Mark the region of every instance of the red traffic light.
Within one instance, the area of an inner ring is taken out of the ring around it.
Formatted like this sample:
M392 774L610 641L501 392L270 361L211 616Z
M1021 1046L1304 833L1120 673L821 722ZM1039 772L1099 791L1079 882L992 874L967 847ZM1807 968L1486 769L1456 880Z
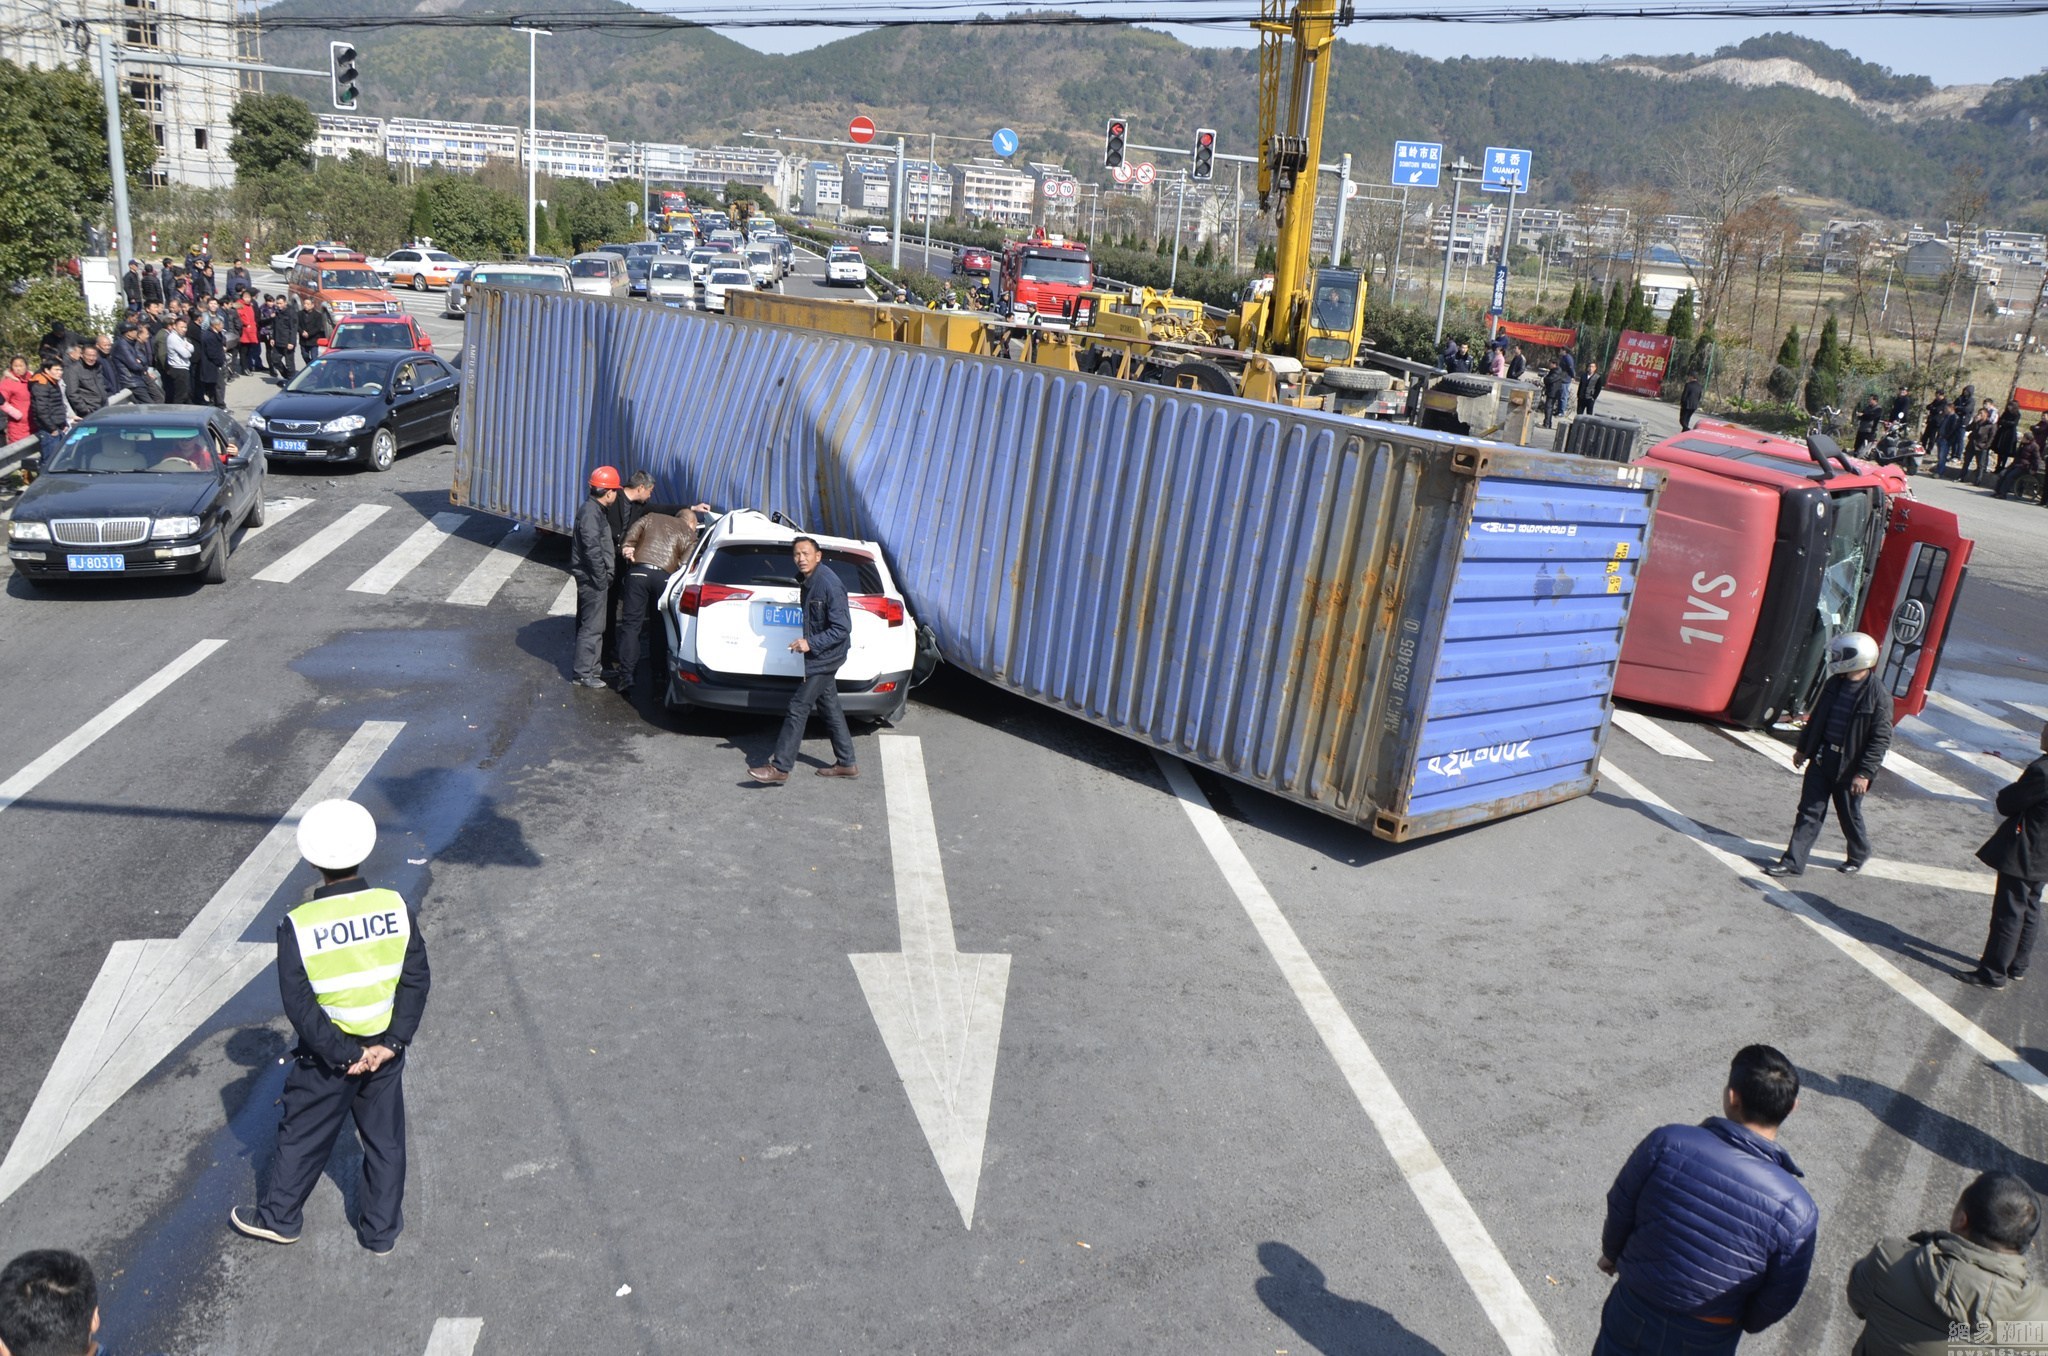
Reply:
M1120 136L1125 134L1125 124L1118 121L1113 121L1108 125L1108 130L1111 135Z
M1213 145L1214 141L1214 134L1208 131L1204 131L1198 135L1198 144L1203 147L1209 147Z

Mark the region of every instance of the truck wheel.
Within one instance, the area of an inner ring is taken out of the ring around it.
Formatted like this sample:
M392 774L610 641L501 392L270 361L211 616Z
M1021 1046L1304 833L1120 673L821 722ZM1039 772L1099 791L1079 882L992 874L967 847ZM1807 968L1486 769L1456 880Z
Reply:
M1481 398L1492 394L1494 389L1491 381L1462 374L1449 374L1439 380L1435 389L1462 398Z
M1233 395L1237 393L1237 385L1228 371L1216 363L1200 360L1184 360L1170 371L1171 383L1178 388L1191 389L1210 394Z
M1329 367L1322 371L1319 378L1320 384L1332 391L1343 393L1376 393L1390 389L1393 383L1392 375L1379 370L1348 367Z

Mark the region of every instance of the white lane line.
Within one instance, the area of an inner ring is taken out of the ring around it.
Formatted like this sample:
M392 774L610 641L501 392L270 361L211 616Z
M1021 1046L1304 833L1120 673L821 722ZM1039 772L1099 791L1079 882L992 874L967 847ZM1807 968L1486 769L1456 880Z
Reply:
M281 499L266 500L264 505L265 523L247 528L242 534L241 543L245 544L313 502L309 497L286 497Z
M1918 764L1893 748L1887 752L1883 767L1905 781L1932 795L1982 804L1984 798L1957 783ZM1742 730L1724 726L1719 728L1725 736L1762 754L1789 771L1800 772L1792 764L1793 748L1761 731Z
M1708 831L1604 759L1600 765L1601 777L1722 863L1773 904L1800 919L1809 928L2044 1102L2048 1102L2048 1077L2024 1059L1824 915L1802 896L1764 875L1757 863L1717 845Z
M291 583L389 510L389 506L364 504L357 506L254 576L259 582Z
M0 782L0 812L7 808L228 642L223 639L208 639L199 641L4 782Z
M481 607L489 604L498 592L540 543L540 534L515 523L494 542L490 551L446 598L448 604Z
M1946 889L1979 895L1988 894L1995 878L1991 872L1949 868L1873 857L1865 861L1860 872L1863 876ZM1751 861L1774 861L1783 855L1780 847L1701 826L1701 832L1707 841L1729 853ZM1836 866L1844 859L1830 854L1813 853L1809 857L1809 869L1815 871Z
M1917 717L1906 717L1899 722L1898 728L1923 746L1930 746L1988 773L2002 781L2009 781L2018 775L2019 767L1995 752L1967 748L1959 741L1948 736L1945 732Z
M462 1318L437 1318L423 1356L470 1356L479 1340L484 1320L478 1317Z
M1949 714L1957 716L1974 724L1996 730L2007 735L2014 733L2014 727L2006 721L1973 705L1943 693L1931 689L1926 692L1927 703Z
M567 580L549 608L548 616L574 616L576 609L576 598L577 588L575 579Z
M348 591L380 595L387 594L408 574L422 563L468 520L468 514L450 511L436 514L348 586Z
M1612 724L1656 752L1668 757L1711 762L1711 758L1681 738L1669 732L1654 720L1637 712L1618 708L1612 712Z
M1512 1356L1557 1356L1556 1338L1390 1079L1242 851L1181 761L1155 754L1171 788L1390 1153L1396 1165Z

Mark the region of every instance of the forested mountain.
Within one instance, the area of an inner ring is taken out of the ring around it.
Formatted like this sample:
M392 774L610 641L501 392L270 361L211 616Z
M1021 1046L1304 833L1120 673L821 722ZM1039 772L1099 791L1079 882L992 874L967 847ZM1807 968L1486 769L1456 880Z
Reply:
M1713 60L1789 60L1874 102L1925 99L1931 86L1790 34L1767 35L1706 58L1635 58L1614 65L1534 59L1424 58L1370 45L1368 25L1355 26L1337 51L1325 152L1353 151L1361 178L1381 178L1395 137L1439 140L1474 159L1490 143L1534 149L1537 201L1559 204L1655 182L1666 151L1705 139L1717 118L1739 113L1785 123L1793 131L1782 181L1797 192L1891 218L1937 218L1959 165L1982 166L1994 216L2007 223L2048 218L2048 74L2005 84L1940 116L1901 116L1793 86L1740 87L1724 79L1659 76ZM576 0L575 11L629 15L650 30L596 31L558 20L540 44L540 118L544 124L629 140L730 141L743 129L838 137L852 113L867 112L881 125L981 137L1003 124L1022 133L1021 159L1051 158L1082 168L1096 160L1104 117L1128 114L1136 141L1179 146L1198 124L1217 126L1224 150L1248 151L1256 133L1255 54L1249 49L1194 48L1149 29L1003 25L909 27L865 33L792 55L767 56L713 33L603 0ZM322 67L329 38L352 36L363 52L364 113L523 123L527 40L503 29L356 26L266 33L266 59ZM452 16L504 11L494 0L342 0L348 14ZM265 18L321 19L335 12L331 0L280 0L260 11Z

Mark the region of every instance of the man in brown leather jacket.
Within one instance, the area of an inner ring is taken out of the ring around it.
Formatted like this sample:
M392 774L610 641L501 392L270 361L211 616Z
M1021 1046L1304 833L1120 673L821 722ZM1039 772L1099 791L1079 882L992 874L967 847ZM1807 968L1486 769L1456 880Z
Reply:
M650 514L637 520L627 533L620 552L630 563L623 583L620 622L616 638L618 667L617 689L621 695L630 695L639 663L644 629L653 607L670 577L681 567L695 545L698 529L697 511L709 511L709 505L700 504L673 514Z

